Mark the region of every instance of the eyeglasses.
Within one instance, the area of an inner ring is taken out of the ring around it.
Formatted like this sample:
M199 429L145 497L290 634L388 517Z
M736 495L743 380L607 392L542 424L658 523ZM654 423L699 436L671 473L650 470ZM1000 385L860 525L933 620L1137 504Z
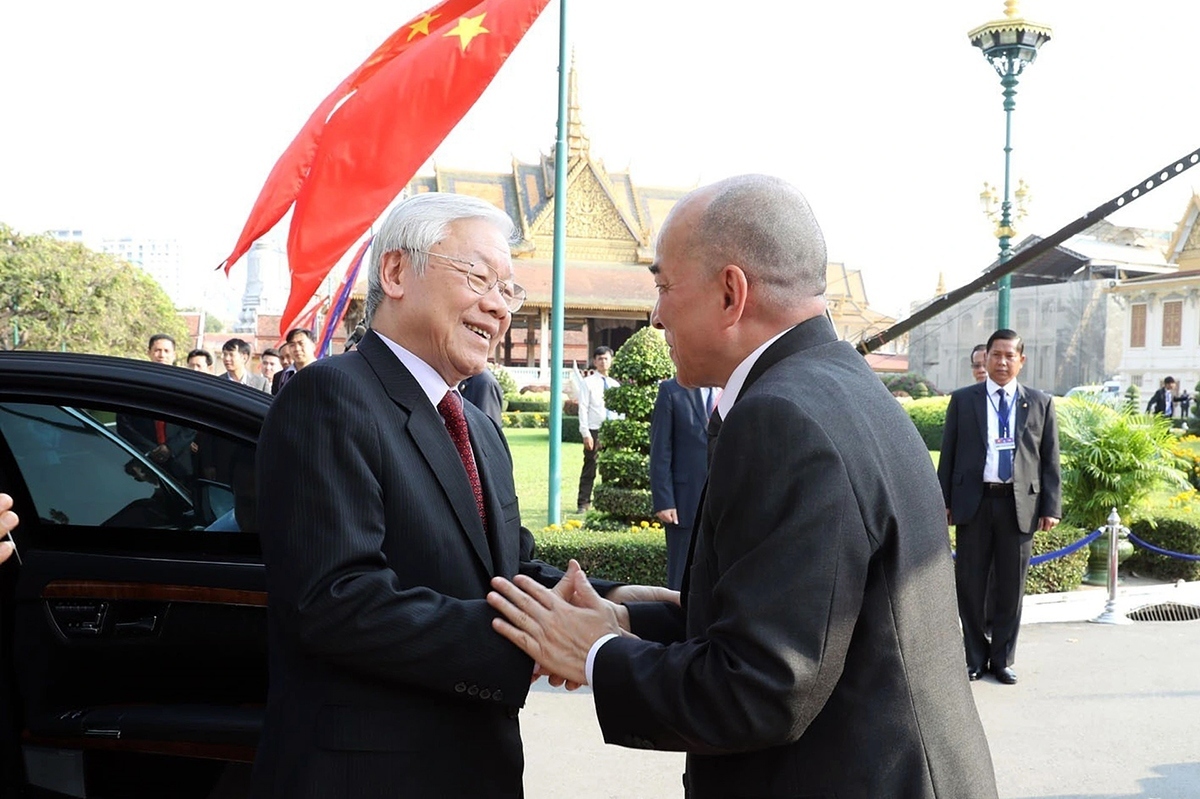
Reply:
M523 305L527 296L526 290L515 282L502 280L496 270L486 264L473 262L438 253L419 250L409 250L409 252L440 258L458 266L452 266L466 276L468 285L474 293L482 296L497 288L510 312L515 314Z

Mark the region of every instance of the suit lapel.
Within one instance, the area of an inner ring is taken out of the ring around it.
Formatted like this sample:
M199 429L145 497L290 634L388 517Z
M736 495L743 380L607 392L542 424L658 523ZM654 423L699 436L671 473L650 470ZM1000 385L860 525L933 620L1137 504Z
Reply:
M985 381L977 384L976 397L972 403L972 407L977 417L980 440L986 453L988 442L988 405L990 401L987 390L987 383Z
M488 521L486 540L490 543L493 562L492 575L510 576L517 572L519 564L514 560L510 563L507 554L519 552L519 542L506 540L503 513L495 474L504 467L505 458L493 446L494 442L482 432L481 426L492 422L487 419L471 418L476 415L468 412L468 426L477 468L483 489Z
M374 331L368 331L357 348L377 375L390 398L397 404L408 411L406 429L447 497L464 532L490 575L495 573L486 534L476 509L475 499L462 462L439 413L431 404L418 382ZM489 504L489 518L493 515Z
M1013 437L1014 441L1020 441L1027 427L1027 421L1030 405L1027 394L1023 387L1018 384L1014 397L1016 404Z
M704 400L703 390L698 388L694 389L684 389L680 387L690 401L697 415L696 419L707 419L707 411Z

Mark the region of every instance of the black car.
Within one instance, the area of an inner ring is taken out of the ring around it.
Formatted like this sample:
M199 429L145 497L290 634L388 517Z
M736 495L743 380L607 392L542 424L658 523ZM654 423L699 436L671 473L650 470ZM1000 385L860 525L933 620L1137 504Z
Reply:
M0 796L161 797L239 796L255 751L267 689L265 576L255 524L254 448L271 396L236 383L176 367L111 357L37 352L0 352L0 490L12 495L22 524L13 532L19 556L0 567L0 743Z

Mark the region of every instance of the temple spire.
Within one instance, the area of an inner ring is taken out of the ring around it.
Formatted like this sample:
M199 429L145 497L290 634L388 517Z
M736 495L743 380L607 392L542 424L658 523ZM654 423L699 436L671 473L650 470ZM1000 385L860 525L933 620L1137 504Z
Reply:
M567 124L568 164L575 162L579 158L589 158L590 141L583 131L580 109L577 72L575 64L575 54L573 50L568 79L568 120Z

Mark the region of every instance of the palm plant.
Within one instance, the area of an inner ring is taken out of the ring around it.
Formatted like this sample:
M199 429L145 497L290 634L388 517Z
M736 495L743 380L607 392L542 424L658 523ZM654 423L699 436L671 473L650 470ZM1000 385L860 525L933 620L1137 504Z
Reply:
M1169 422L1164 417L1145 415L1132 408L1115 409L1090 399L1072 398L1055 402L1060 430L1061 463L1064 522L1086 529L1102 525L1114 506L1125 523L1142 514L1150 496L1156 489L1167 486L1185 490L1191 487L1187 472L1172 451L1176 439L1169 431Z

